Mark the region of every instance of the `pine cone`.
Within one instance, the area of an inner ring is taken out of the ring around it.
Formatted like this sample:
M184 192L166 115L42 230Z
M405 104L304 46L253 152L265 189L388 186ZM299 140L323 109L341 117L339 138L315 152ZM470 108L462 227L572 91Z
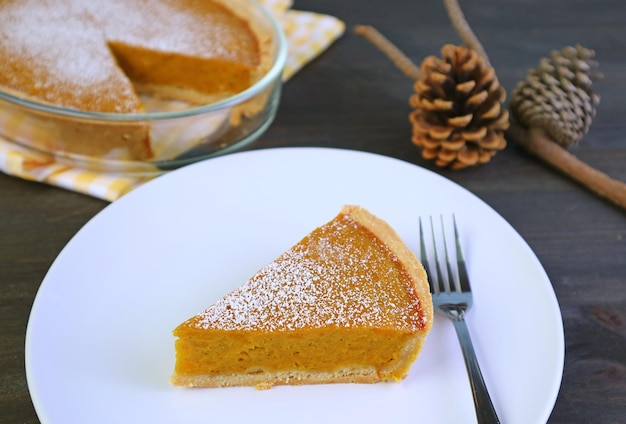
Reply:
M564 147L569 147L578 143L587 132L596 112L595 107L599 102L599 97L591 88L592 80L601 76L593 70L598 64L590 59L595 55L593 51L580 46L573 47L569 46L559 51L553 51L550 58L541 59L537 68L530 70L525 81L521 81L513 91L510 107L512 114L521 125L528 127L537 127L543 129L552 140Z
M443 167L449 166L454 169L459 169L488 162L496 152L506 147L504 133L509 127L509 112L501 106L507 94L499 83L493 67L487 66L479 55L474 51L461 46L446 45L441 49L442 59L432 56L425 58L421 66L421 78L417 80L414 86L415 92L410 99L410 105L415 109L410 115L410 120L413 126L413 143L422 148L422 157L435 160L436 165Z

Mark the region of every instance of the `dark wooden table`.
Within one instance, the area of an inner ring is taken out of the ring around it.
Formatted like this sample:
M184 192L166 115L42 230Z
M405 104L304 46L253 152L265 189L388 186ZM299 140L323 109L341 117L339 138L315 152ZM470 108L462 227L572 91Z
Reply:
M566 354L562 387L549 423L626 423L626 212L602 200L526 153L512 142L486 166L462 171L441 170L423 159L410 141L409 108L407 101L413 84L371 45L351 32L356 24L369 24L377 27L418 63L427 55L438 54L442 44L461 42L449 23L443 4L436 0L374 0L362 1L300 0L296 8L332 14L347 22L346 35L285 85L282 104L274 125L250 149L280 146L323 146L363 150L399 158L440 173L477 195L502 215L532 247L549 275L560 304L565 328ZM602 98L590 132L572 153L619 180L626 181L626 3L622 0L470 0L461 2L467 18L486 49L504 87L509 91L551 50L578 43L595 50L604 78L593 85ZM24 338L31 304L46 271L67 241L107 203L90 197L0 174L0 422L9 423L38 423L29 395L24 370Z

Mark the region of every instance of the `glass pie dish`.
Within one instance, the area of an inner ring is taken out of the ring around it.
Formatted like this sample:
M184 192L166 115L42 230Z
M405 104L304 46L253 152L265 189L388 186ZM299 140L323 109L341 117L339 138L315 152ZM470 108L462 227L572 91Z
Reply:
M230 152L240 148L259 137L273 121L279 104L282 85L282 75L287 56L287 43L281 27L265 8L252 0L221 0L239 16L247 21L258 38L262 57L259 75L249 87L237 93L200 105L149 94L138 90L145 113L112 113L90 112L67 108L37 101L12 91L0 91L0 136L30 151L51 155L55 161L87 169L143 175L157 174L213 156ZM134 154L122 144L104 150L100 147L114 139L132 138L144 131L150 155Z

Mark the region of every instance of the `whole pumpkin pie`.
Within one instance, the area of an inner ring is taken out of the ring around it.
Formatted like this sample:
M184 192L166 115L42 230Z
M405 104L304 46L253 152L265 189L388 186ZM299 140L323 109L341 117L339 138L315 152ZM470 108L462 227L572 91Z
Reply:
M272 262L261 269L244 284L199 314L182 323L174 330L176 357L175 371L170 381L175 385L208 387L231 386L251 386L266 388L276 385L294 385L320 383L371 383L383 381L398 381L404 378L418 355L432 324L433 309L425 271L413 254L389 225L366 210L356 206L345 206L334 219L314 230Z
M211 102L239 92L249 87L259 77L261 60L260 44L251 24L223 2L215 0L48 0L0 0L0 91L39 103L84 112L123 114L136 114L145 111L139 93L150 93L200 104ZM14 120L37 126L40 130L29 134L35 146L48 151L62 151L93 156L144 160L151 157L150 128L147 123L116 122L105 124L87 119L72 119L32 112L28 109L6 104L0 112L13 115ZM18 131L6 128L8 137L20 138Z

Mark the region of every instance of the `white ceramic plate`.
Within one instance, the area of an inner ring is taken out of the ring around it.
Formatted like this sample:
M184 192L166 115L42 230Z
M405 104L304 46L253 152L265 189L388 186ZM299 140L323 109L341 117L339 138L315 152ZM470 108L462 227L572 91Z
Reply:
M316 227L333 218L344 204L359 204L389 222L413 250L418 251L418 215L455 212L475 294L475 307L468 313L468 323L485 379L503 423L542 423L548 419L560 387L564 357L564 339L560 312L550 281L535 255L510 225L492 209L468 191L434 173L401 161L362 152L317 148L284 148L238 153L195 164L156 179L105 208L76 234L52 265L37 294L28 325L25 354L28 383L36 410L43 424L250 422L261 423L392 423L396 422L467 423L475 421L471 394L459 346L451 322L438 316L421 354L405 380L397 384L278 387L261 392L252 388L186 389L171 386L168 382L174 363L173 328L245 281L257 270Z

